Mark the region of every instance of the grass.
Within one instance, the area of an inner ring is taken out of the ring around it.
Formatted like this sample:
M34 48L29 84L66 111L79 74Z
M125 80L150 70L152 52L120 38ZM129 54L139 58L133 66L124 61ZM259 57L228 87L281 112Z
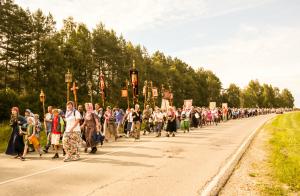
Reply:
M0 153L6 152L5 151L7 147L8 142L10 138L12 129L11 128L9 125L9 122L2 122L4 123L0 123ZM44 131L41 131L40 136L41 145L44 146L46 143L46 135Z
M271 133L271 138L269 142L270 146L270 153L269 160L271 167L271 175L273 182L269 187L264 187L263 192L272 195L285 195L300 192L300 112L293 112L277 116L271 123L267 124L264 128Z
M254 172L248 174L250 175L248 176L253 177L257 177L259 175L256 173L252 173Z
M4 123L0 123L0 153L4 152L6 150L7 144L8 143L11 132L11 128L8 123L9 122L2 122Z
M263 186L262 191L262 195L278 196L283 196L287 195L287 191L286 191L281 187L277 185L272 184L267 186L265 185Z

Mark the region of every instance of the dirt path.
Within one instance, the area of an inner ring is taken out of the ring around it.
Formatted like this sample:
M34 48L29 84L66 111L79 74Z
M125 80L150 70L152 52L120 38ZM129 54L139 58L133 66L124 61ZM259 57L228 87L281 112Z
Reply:
M257 195L261 195L260 189L261 183L268 181L265 176L268 176L267 161L267 151L268 153L267 145L270 135L267 131L261 130L255 138L247 151L243 157L225 186L222 190L219 195L223 196L234 195L239 195L237 196L245 195L250 196Z

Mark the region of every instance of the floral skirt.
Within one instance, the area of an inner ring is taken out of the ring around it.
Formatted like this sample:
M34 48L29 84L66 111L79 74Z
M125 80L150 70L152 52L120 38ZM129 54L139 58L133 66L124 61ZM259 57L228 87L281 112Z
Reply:
M81 142L81 134L80 132L76 132L72 131L74 132L65 132L63 136L63 147L65 151L68 158L73 158L71 157L79 156L79 149Z

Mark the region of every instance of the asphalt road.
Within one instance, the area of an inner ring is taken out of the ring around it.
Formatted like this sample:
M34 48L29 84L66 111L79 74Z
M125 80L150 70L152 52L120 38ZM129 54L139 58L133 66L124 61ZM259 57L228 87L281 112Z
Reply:
M27 160L23 162L6 155L0 155L0 195L6 196L13 195L33 196L48 195L85 195L148 196L188 196L199 195L202 187L215 175L248 136L274 115L265 115L252 118L237 120L233 120L214 126L209 126L204 128L194 129L189 133L185 133L179 132L176 137L166 137L156 138L152 135L142 137L141 141L135 142L131 139L121 139L117 142L111 142L98 149L97 154L93 155L81 152L81 161L65 163L61 160L51 160L52 154L48 154L40 158L34 153L29 154Z

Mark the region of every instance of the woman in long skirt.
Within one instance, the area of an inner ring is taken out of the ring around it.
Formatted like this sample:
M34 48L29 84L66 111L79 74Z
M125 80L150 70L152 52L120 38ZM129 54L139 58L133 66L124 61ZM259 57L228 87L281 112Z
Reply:
M22 157L19 158L23 161L24 161L28 151L30 143L31 144L32 144L36 152L37 151L39 154L41 158L42 154L42 151L41 146L36 136L35 121L34 117L28 117L27 120L28 123L25 135L24 134L25 145Z
M91 153L96 153L97 149L97 141L95 140L95 136L97 133L100 134L100 123L99 123L97 115L93 112L93 107L92 103L86 103L85 105L86 113L84 117L84 122L82 125L82 127L84 130L85 135L86 139L86 148L91 148L90 154Z
M67 104L67 110L65 115L66 127L63 137L63 147L66 153L66 156L64 160L65 162L74 161L78 160L80 158L79 153L79 147L81 143L81 131L79 123L81 118L82 118L80 114L74 107L74 103L70 100Z
M163 116L162 111L161 113L159 106L158 108L156 105L155 110L153 114L154 124L154 131L157 132L157 136L155 137L159 137L161 136L161 132L163 125Z
M187 108L186 108L182 111L181 116L181 128L184 132L185 134L186 130L188 133L190 129L190 116L191 110Z
M16 155L16 158L21 157L23 153L24 149L24 145L23 136L21 132L21 127L24 125L26 125L26 120L23 116L19 115L19 110L17 107L13 107L11 110L11 114L10 125L12 127L12 131L8 145L6 150L6 154L9 155Z
M171 107L170 107L167 114L167 129L166 127L167 135L165 136L169 137L171 134L173 138L174 136L175 138L176 126L176 115L174 109Z

